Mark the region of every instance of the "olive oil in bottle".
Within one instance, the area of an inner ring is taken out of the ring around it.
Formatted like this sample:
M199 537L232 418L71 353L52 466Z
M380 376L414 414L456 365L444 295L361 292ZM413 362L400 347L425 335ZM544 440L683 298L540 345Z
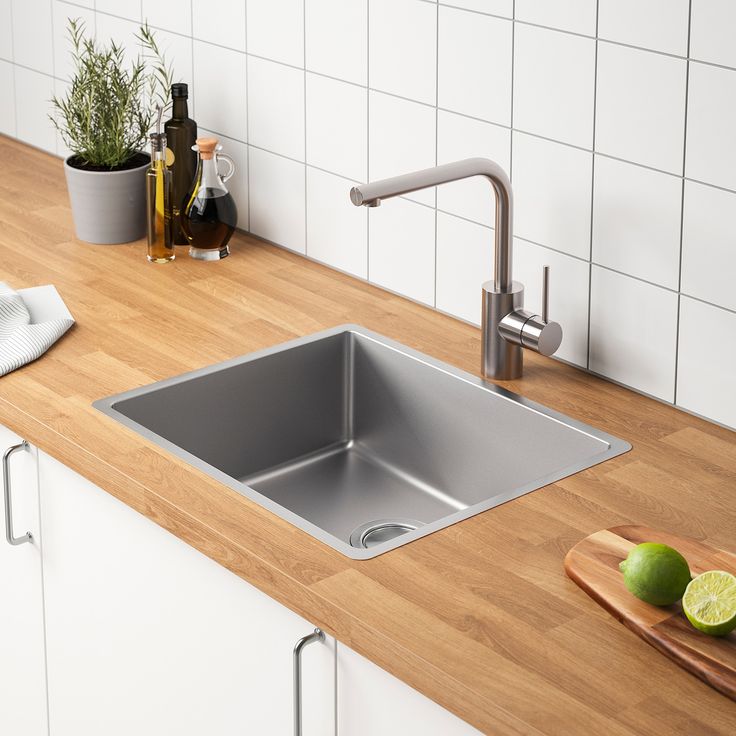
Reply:
M182 227L190 245L190 255L194 258L202 260L218 260L230 254L228 243L237 223L237 209L234 201L224 183L235 173L235 165L230 157L220 152L221 148L216 138L198 138L194 147L199 154L196 176L187 197L182 218ZM229 165L229 170L224 176L220 176L217 165L221 159Z
M188 86L184 83L176 83L171 86L172 106L172 117L163 125L168 144L167 155L167 164L172 173L171 196L172 238L175 245L188 245L188 240L181 227L181 210L195 174L197 166L197 155L193 149L197 136L197 123L188 116Z
M146 173L148 256L149 262L164 263L174 260L175 256L171 233L171 214L170 210L171 188L171 174L166 165L166 135L159 133L155 133L150 135L151 145L151 163Z

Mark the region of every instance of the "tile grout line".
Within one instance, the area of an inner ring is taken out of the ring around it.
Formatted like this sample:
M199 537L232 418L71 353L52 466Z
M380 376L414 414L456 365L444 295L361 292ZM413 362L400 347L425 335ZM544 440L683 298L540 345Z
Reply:
M686 70L684 106L683 141L681 207L678 274L676 326L674 366L673 404L677 404L679 363L680 333L682 294L682 272L684 240L685 199L686 181L687 142L690 70L690 53L692 29L692 0L689 0L688 11L688 25Z
M591 354L592 291L594 222L595 180L596 153L597 107L598 71L599 40L598 36L600 8L600 0L596 0L596 17L595 28L596 32L594 64L593 108L592 113L593 117L591 175L590 220L590 238L588 280L587 325L586 348L586 370L590 370Z

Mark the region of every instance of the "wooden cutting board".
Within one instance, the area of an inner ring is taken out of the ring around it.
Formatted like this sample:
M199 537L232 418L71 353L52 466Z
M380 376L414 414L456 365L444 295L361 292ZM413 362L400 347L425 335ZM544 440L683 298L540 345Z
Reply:
M687 559L692 575L715 569L723 570L736 574L736 554L719 549L694 540L640 526L626 525L599 531L587 537L573 547L565 557L565 568L567 575L598 603L631 630L679 665L736 702L736 631L722 638L708 636L693 628L683 613L679 603L664 608L648 604L629 593L617 565L627 556L630 549L641 542L659 542L674 547Z

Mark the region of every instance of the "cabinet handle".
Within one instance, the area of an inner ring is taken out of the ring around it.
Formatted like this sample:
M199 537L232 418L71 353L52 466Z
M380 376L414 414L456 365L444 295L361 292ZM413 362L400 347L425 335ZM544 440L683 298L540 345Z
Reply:
M13 537L13 531L12 510L11 489L10 472L9 463L11 455L17 451L29 449L28 442L23 441L20 443L12 446L7 449L3 455L2 464L4 496L5 514L5 523L6 539L9 544L15 546L32 541L32 535L29 531L20 537Z
M301 653L304 647L313 642L323 642L325 639L325 635L319 628L315 628L312 633L298 640L293 651L293 689L294 711L294 736L302 736L302 696Z

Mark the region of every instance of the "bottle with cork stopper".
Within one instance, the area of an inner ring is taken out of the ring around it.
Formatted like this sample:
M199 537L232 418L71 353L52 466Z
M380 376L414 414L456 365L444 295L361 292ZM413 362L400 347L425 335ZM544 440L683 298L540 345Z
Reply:
M222 153L216 137L201 137L192 148L198 153L197 171L184 203L182 214L182 229L189 243L191 256L196 259L205 260L218 260L230 254L228 243L237 223L237 207L225 184L235 172L235 164L230 157ZM223 160L228 166L226 173L220 175L217 164Z

